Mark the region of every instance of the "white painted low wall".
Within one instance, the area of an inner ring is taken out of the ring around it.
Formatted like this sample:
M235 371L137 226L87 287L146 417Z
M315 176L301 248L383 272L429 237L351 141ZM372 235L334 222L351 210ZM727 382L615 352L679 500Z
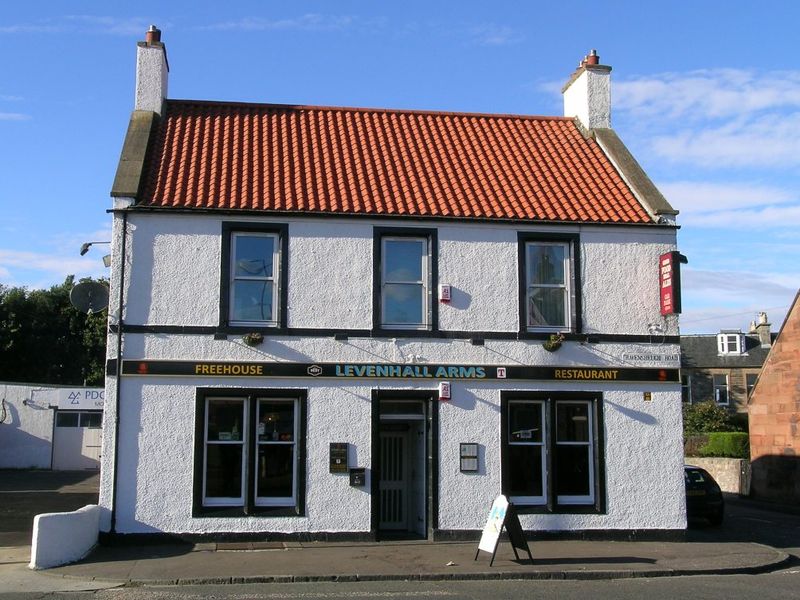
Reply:
M60 513L45 513L36 516L34 520L30 569L45 569L77 561L86 556L96 544L98 540L100 509L97 505L88 505L76 511Z

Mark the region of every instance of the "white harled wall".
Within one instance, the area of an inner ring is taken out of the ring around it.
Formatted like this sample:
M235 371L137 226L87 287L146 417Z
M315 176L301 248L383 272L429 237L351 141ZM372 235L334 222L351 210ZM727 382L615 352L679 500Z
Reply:
M388 380L335 382L331 380L127 377L122 381L116 531L120 533L173 532L367 532L370 526L369 482L371 393L373 389L435 389L437 381ZM439 529L480 529L500 484L500 390L603 391L607 512L601 515L524 515L523 527L542 530L597 529L680 529L685 527L680 384L578 383L523 381L453 381L452 402L440 404ZM667 335L677 335L677 322L659 315L657 261L660 254L676 248L674 228L574 226L525 227L512 225L419 221L420 228L437 228L439 282L453 286L453 302L439 305L439 330L515 333L519 328L518 231L580 233L583 333L648 335L648 324L661 323ZM306 513L305 517L191 518L196 387L265 387L294 388L308 390ZM340 342L331 336L269 336L255 349L245 345L238 334L215 340L211 334L179 335L154 332L124 335L124 359L314 362L418 362L464 364L660 367L677 368L678 363L638 364L625 361L624 354L679 354L677 344L567 343L556 353L545 352L539 340L486 340L482 347L461 339L351 337ZM209 215L172 215L163 213L129 214L125 322L129 325L218 326L222 217ZM289 219L288 323L290 328L372 329L373 226L389 227L390 221L315 219ZM328 474L328 443L349 442L351 466L368 467L367 487L352 489L346 476ZM101 529L108 531L114 436L105 434L100 504L104 509ZM460 441L481 444L481 471L476 475L459 473L457 454ZM105 428L113 432L116 402L115 377L107 378ZM114 216L114 278L119 274L121 216ZM108 348L109 358L115 358L116 337L111 335ZM117 297L112 285L111 312L114 323ZM643 392L652 392L652 401L645 401Z

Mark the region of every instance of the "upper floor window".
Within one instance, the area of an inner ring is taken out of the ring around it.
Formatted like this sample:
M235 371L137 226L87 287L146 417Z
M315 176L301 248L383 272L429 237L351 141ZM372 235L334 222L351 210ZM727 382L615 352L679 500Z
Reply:
M717 335L718 351L721 354L741 354L743 351L743 335L739 332L722 332Z
M377 328L420 330L430 330L435 328L435 306L433 300L433 287L435 264L432 252L435 242L435 233L427 230L394 230L388 229L376 231L376 243L378 254L375 259L378 270L375 283L377 288L375 314L380 316L375 324Z
M285 288L283 284L287 259L286 254L286 226L273 226L251 223L223 224L223 253L221 313L221 324L237 326L285 327Z
M529 234L521 234L521 280L525 283L521 296L523 329L529 331L574 331L579 329L577 319L578 312L575 275L577 271L574 238L564 239L540 239Z

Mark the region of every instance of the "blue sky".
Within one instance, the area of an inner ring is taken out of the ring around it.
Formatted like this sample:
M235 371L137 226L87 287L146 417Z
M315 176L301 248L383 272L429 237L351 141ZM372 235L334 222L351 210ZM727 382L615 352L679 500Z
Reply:
M0 208L0 283L37 288L61 282L67 274L103 276L102 245L79 257L81 242L109 239L109 193L133 101L136 44L152 22L162 29L170 64L170 97L198 99L548 115L562 115L560 88L588 50L597 48L602 63L612 65L612 125L668 199L680 212L679 248L690 259L683 272L682 332L712 332L722 328L745 328L759 310L767 310L774 329L779 327L800 283L800 79L796 25L800 18L799 2L562 2L388 2L366 1L201 3L193 1L119 3L75 0L31 1L5 4L0 15Z

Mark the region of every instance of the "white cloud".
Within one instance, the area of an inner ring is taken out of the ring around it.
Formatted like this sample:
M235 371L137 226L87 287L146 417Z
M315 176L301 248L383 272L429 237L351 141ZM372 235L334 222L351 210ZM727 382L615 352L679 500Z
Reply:
M795 134L800 126L800 71L782 71L760 72L737 69L720 69L675 73L661 73L618 81L613 84L613 104L617 122L636 132L635 136L648 138L646 142L653 153L672 162L718 170L743 167L768 168L772 170L800 165L800 138Z
M0 121L19 121L30 120L32 117L29 115L21 113L0 112Z
M718 296L722 293L748 298L756 296L770 296L774 298L781 298L789 294L794 294L800 281L790 285L788 280L792 278L784 274L771 274L735 271L715 271L684 268L681 272L681 284L683 288L697 293L708 292Z
M324 31L341 30L352 26L356 21L355 17L349 16L332 16L313 13L294 18L273 20L257 17L248 17L234 21L221 22L200 27L201 30L229 30L252 31L279 30L293 30Z
M718 169L744 166L775 169L800 166L800 138L796 133L800 127L800 112L790 114L770 114L749 119L739 118L718 127L704 127L698 124L694 129L681 129L674 134L656 135L651 142L652 149L659 156L678 162Z
M515 44L524 40L524 36L519 32L508 26L493 24L485 24L480 26L474 27L468 30L469 35L480 45L493 46L501 46Z
M56 274L60 273L67 274L87 271L88 267L87 262L79 257L77 251L75 258L68 258L62 254L47 254L34 252L0 249L0 268L19 268L37 271L44 271Z
M730 210L721 211L705 214L691 214L684 219L684 223L696 226L735 229L761 229L779 227L796 228L800 218L800 205L792 206L771 206L757 209L741 210L734 211Z
M12 95L0 94L0 101L7 101L12 102L21 101L25 98L18 96Z
M136 17L127 19L115 17L90 15L68 15L61 17L47 19L32 23L23 23L0 26L0 34L24 34L35 33L56 34L77 32L95 34L126 35L143 35L149 24L145 19Z
M679 209L684 217L691 213L697 213L755 207L788 203L800 200L800 194L779 187L760 184L738 183L724 183L697 181L675 181L669 183L659 184L659 188L675 208Z
M797 292L797 287L800 280L796 274L762 273L739 271L715 271L684 268L682 274L683 305L693 307L684 311L680 318L681 332L686 333L713 332L722 329L745 329L758 312L766 311L773 325L773 330L777 330Z
M618 110L634 113L639 117L650 120L655 117L677 120L727 119L759 112L800 108L800 71L775 71L763 73L738 69L721 69L717 70L701 70L684 73L662 73L614 82L614 107Z
M680 317L680 329L682 334L715 333L725 329L738 329L744 331L748 331L750 322L756 320L759 312L767 312L772 332L777 332L784 320L791 304L791 298L786 305L764 307L752 302L741 305L733 309L729 306L715 305L685 310Z

